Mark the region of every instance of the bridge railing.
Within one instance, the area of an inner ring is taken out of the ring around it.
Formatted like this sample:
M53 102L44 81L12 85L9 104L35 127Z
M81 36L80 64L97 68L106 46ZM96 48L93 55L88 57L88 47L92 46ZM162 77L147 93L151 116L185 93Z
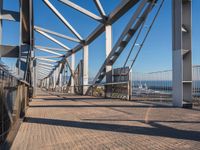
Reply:
M28 105L29 97L29 86L27 82L21 81L9 73L4 67L0 66L0 144L2 144L6 141L8 143L12 143L13 138L14 134L10 134L10 131L13 131L13 129L16 129L15 126L18 125L21 117L22 119L25 114L26 109Z
M111 83L105 83L93 85L89 85L91 86L87 88L91 88L87 94L92 96L101 97L112 98L116 98L130 100L131 96L131 90L130 86L131 88L130 82L115 82ZM106 90L107 87L108 89L109 87L110 91Z
M192 88L193 92L192 90L193 94L193 98L196 102L196 100L200 102L200 65L196 65L194 66L193 67L193 71L192 69L193 73L192 71L193 76L193 80L192 82L193 90Z
M167 100L171 101L172 99L172 70L164 70L166 71L161 71L146 73L133 72L132 79L132 86L129 88L131 93L132 99L137 99L139 98L149 100L152 98L152 100L156 100L156 99L160 100L162 97L162 100ZM119 98L128 97L127 88L128 90L128 82L123 83L119 82L115 83L103 83L95 85L85 85L84 87L90 87L91 89L89 93L87 94L95 96L105 97L105 87L109 85L112 86L111 97L114 98ZM193 87L192 91L193 93L193 100L198 101L200 102L200 65L195 65L197 66L193 66L193 79L192 83ZM53 92L53 90L59 92L67 93L71 93L72 89L74 89L75 93L80 95L83 93L83 86L78 86L72 87L66 84L62 87L58 87L55 89L51 89Z
M106 89L108 86L111 87L111 90L109 94L107 94L107 98L115 98L126 99L130 99L131 97L131 89L130 82L116 82L112 83L102 83L93 85L69 86L67 84L61 87L57 87L54 89L50 88L45 90L56 92L66 94L66 93L70 94L74 94L72 93L83 95L83 88L88 89L90 89L85 94L90 96L101 97L105 98L106 96Z
M133 89L132 93L133 97L141 97L146 98L144 97L163 98L169 98L169 100L172 96L172 70L164 70L166 71L161 71L146 73L133 72ZM193 99L198 100L200 100L200 65L195 65L197 66L193 66L193 78L192 85Z

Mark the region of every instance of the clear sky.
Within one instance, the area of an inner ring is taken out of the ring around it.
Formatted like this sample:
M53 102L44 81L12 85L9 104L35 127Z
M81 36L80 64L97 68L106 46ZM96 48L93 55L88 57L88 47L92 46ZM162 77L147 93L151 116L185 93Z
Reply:
M171 0L165 0L164 5L150 33L140 54L136 62L133 67L134 71L145 72L149 72L161 70L171 69L172 61L171 21ZM85 39L95 28L99 23L96 21L65 5L57 0L49 0L63 15L71 24L78 32ZM35 12L34 23L36 25L48 29L70 36L75 37L67 28L52 12L43 2L42 0L34 0L34 14ZM94 77L105 59L105 35L104 33L89 45L89 69L90 77ZM199 12L200 4L200 0L192 0L193 14L193 35L192 39L193 45L193 64L200 64L200 10ZM18 39L19 35L19 23L15 23L7 21L4 21L3 44L18 45L19 41ZM126 24L129 20L135 9L134 7L113 25L113 46L124 28ZM98 15L99 14L92 0L70 0ZM101 0L103 6L107 15L119 4L121 0ZM56 47L60 47L57 45L50 41L41 35L35 32L35 43L38 45ZM130 43L127 47L123 53L114 65L114 67L121 67L125 60L127 54L133 41L132 39ZM4 0L4 8L9 9L19 10L18 1L13 2L13 0ZM59 38L56 38L72 49L77 43L70 42ZM76 63L78 63L82 56L82 50L76 54ZM3 59L4 62L9 65L13 65L13 60L9 59ZM46 53L40 53L36 52L36 55L46 55Z

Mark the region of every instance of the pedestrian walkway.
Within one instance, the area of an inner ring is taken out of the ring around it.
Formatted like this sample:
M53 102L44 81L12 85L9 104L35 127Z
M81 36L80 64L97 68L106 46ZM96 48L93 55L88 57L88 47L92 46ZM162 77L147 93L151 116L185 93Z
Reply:
M174 108L160 105L156 105L145 102L134 102L96 98L87 96L71 96L63 95L61 96L49 95L47 93L37 97L30 103L25 120L22 124L14 141L11 150L40 150L53 149L57 150L84 149L134 149L142 150L146 149L155 150L173 149L188 150L200 149L200 109L190 109Z

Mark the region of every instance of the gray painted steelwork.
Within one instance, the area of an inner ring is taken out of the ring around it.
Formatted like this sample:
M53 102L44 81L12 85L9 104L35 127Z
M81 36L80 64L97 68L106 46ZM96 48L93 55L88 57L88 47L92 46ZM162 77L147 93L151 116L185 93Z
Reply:
M105 42L106 48L105 52L106 56L105 60L94 79L92 84L94 85L100 83L106 76L106 83L112 83L112 66L116 61L127 45L138 30L144 23L148 15L155 6L156 0L123 0L111 13L107 15L100 0L93 0L94 3L100 15L100 16L93 13L69 0L60 0L58 1L70 7L99 22L99 24L93 32L89 36L84 39L64 17L49 0L42 0L58 18L75 36L75 38L71 37L65 35L42 27L34 26L33 19L33 4L32 0L20 0L20 12L16 12L11 10L3 10L3 0L0 0L1 7L0 8L0 53L1 57L11 57L20 58L17 64L19 69L19 74L24 74L24 79L30 83L33 87L37 87L37 79L43 79L43 85L47 85L48 87L52 87L61 86L64 80L63 76L66 66L68 67L71 74L70 84L73 88L75 85L75 58L76 52L83 50L83 63L82 86L87 85L89 79L88 74L89 70L88 66L89 56L88 57L89 50L88 48L91 42L92 42L104 32L105 32L106 40ZM191 101L192 97L192 82L191 33L192 30L191 25L191 0L172 0L173 8L172 7L173 35L173 92L174 106L182 107L184 101ZM20 46L1 45L2 35L2 20L7 20L20 22ZM121 35L115 44L112 47L112 24L116 22L120 18L134 6L137 7L132 17L125 27ZM34 31L39 33L55 43L63 48L53 48L45 46L38 46L34 44ZM78 44L75 47L71 48L62 43L52 36L54 36L65 39ZM36 49L51 54L50 56L36 57L34 55ZM84 95L88 89L88 87L83 88ZM41 73L43 78L36 77ZM75 89L71 88L71 92L73 93ZM71 57L71 62L69 62L69 57ZM65 51L65 54L60 53ZM61 58L60 61L56 59Z
M192 56L191 54L192 50L191 37L192 33L191 8L191 0L173 0L173 4L172 2L173 8L172 19L173 37L172 35L173 41L173 93L173 102L174 106L182 107L184 104L184 102L191 103L192 97Z

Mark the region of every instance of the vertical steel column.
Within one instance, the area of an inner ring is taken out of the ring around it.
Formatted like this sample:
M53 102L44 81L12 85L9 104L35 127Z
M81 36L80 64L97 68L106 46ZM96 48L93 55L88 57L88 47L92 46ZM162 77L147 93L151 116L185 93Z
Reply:
M48 91L49 89L50 83L49 78L50 77L46 78L47 82L47 83L46 87Z
M73 75L75 71L75 54L74 52L71 56L71 68ZM71 78L71 93L74 93L74 88L75 84L73 76Z
M177 107L184 107L193 106L191 105L192 95L192 56L191 52L192 52L191 36L192 32L191 24L191 0L173 0L172 5L173 5L172 9L173 9L172 17L173 41L173 105Z
M89 74L88 69L88 57L89 59L88 55L89 57L88 52L88 45L85 45L83 48L83 94L84 96L87 91L88 87L88 79L89 77L88 72Z
M49 79L48 90L52 87L53 82L52 79L53 81L52 76L48 77L49 78L48 81Z
M53 73L53 91L56 87L56 68Z
M106 25L105 29L106 41L106 59L110 53L112 49L112 25ZM106 83L111 83L112 81L112 67L111 65L107 65L106 68ZM112 88L111 86L106 86L106 90L104 91L106 91L105 95L106 97L110 97L111 96Z
M60 73L59 82L59 88L61 91L62 87L62 79L63 81L62 75L64 74Z
M43 80L43 87L46 88L47 82L46 78L44 79Z
M2 30L3 26L3 22L1 18L0 21L0 46L2 43L2 34L3 28ZM1 16L3 8L3 0L0 0L0 16ZM1 59L1 53L0 55L0 61Z
M65 85L66 81L66 64L65 62L64 68L63 81L63 85Z
M19 61L19 67L18 65L19 70L19 74L24 75L24 79L32 85L33 84L32 80L33 72L32 67L33 69L32 55L33 47L32 49L33 43L33 1L31 0L20 0L20 33L21 37L20 42ZM23 71L25 72L20 72ZM25 60L27 61L24 61Z
M47 86L48 85L47 81L48 83L47 78L45 78L45 82L43 83L45 83L44 87L47 89L48 89Z
M33 14L34 16L33 11L33 0L29 0L29 14L30 30L30 39L29 39L30 41L29 50L31 54L30 58L30 62L28 60L26 61L30 63L30 73L29 74L31 81L30 81L33 88L34 97L35 95L36 97L37 85L37 72L36 67L37 63L35 57L35 52L33 48L34 44L34 19Z
M132 79L132 70L131 68L129 75L129 81L127 87L128 85L128 91L127 100L131 100L132 96L132 88L133 84Z
M32 82L33 86L33 96L36 96L37 94L37 79L38 81L37 74L37 69L38 71L37 67L37 63L36 58L33 62L33 75L32 73L33 80L32 78L33 84Z
M57 90L57 86L59 90L59 86L58 82L60 81L58 81L60 73L59 74L60 64L56 69L56 78L55 82L56 86L56 90Z
M58 80L59 84L58 82L59 90L60 92L62 85L62 71L61 73L62 64L59 64L58 72L58 76L59 82Z
M46 88L47 88L48 91L50 87L51 89L52 85L52 77L47 77L47 79L48 83Z

